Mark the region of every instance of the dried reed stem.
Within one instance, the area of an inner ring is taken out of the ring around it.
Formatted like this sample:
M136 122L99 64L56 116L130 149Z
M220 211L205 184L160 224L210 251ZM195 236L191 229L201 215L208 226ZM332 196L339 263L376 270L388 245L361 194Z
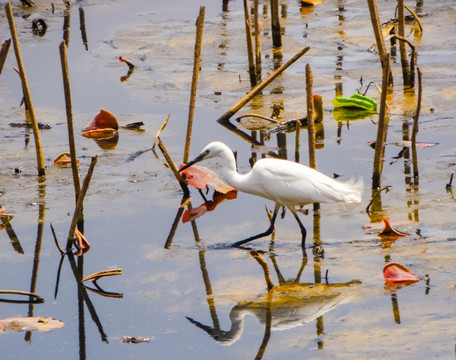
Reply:
M307 52L311 47L304 47L290 59L276 70L270 75L261 83L254 88L246 95L234 105L224 114L217 120L220 124L226 122L238 111L246 104L251 100L267 86L278 76L291 65L295 62Z
M194 51L194 61L191 91L189 107L189 111L187 129L183 160L184 164L188 162L192 132L194 112L195 108L196 97L200 65L201 52L203 31L205 14L205 7L201 5L199 15L196 22L196 37Z
M314 169L318 168L317 167L316 158L315 127L314 123L315 119L314 105L313 88L313 76L310 64L306 64L306 85L307 119L308 138L309 160L309 166ZM320 207L320 203L314 203L313 206L314 214L317 215L319 211ZM314 231L314 237L315 239L315 234L319 233L319 226L317 232ZM297 127L299 124L297 122Z
M306 82L307 116L308 137L309 157L309 166L315 170L317 166L316 162L315 143L315 136L314 117L313 94L313 76L310 64L306 64Z
M387 124L386 114L386 100L388 88L388 82L390 70L390 62L389 55L388 53L383 61L382 91L381 95L379 116L377 134L376 144L375 149L373 170L372 183L372 190L380 188L381 184L381 176L383 164L384 147L384 143L386 138Z
M20 51L19 44L12 11L11 7L11 3L6 3L5 9L8 20L12 38L15 53L19 70L26 107L29 112L34 136L37 160L38 176L45 176L45 168L44 163L41 143L39 131L31 98L30 92Z
M73 122L73 118L71 98L70 85L68 67L65 43L65 41L62 41L59 47L60 53L63 82L65 99L66 113L68 129L69 146L70 150L72 173L73 177L73 181L75 192L75 201L77 202L80 192L80 184L78 167L77 162L75 142Z
M418 93L417 106L415 114L413 120L413 124L411 137L412 151L413 174L414 182L414 186L417 187L419 183L419 177L418 164L416 146L416 138L418 131L418 122L420 114L421 107L422 93L422 74L419 68L417 68L418 82Z
M259 15L258 9L259 5L259 0L254 0L254 15L255 43L255 63L256 83L257 83L261 82L262 76L262 71L261 50L261 38L260 34L261 30Z
M76 204L71 224L67 241L66 250L67 254L71 252L71 248L73 244L74 238L74 234L77 224L82 213L83 203L85 196L86 195L95 166L97 162L97 156L92 157L91 163L87 174L85 178L78 198Z
M247 48L248 59L249 69L250 82L252 87L256 86L256 73L254 55L253 45L252 30L251 24L250 9L249 5L248 0L243 1L244 6L245 24Z
M406 86L410 86L410 70L407 53L405 43L401 40L399 44L400 52L402 69L403 77L403 84ZM405 37L405 27L404 4L404 0L398 0L398 4L397 8L398 10L398 35L403 38Z
M375 37L380 60L382 64L382 69L384 66L384 62L383 60L387 54L382 33L381 28L377 7L376 0L367 0L372 24ZM390 85L393 85L392 73L390 72L388 81ZM388 61L388 67L390 66Z
M270 1L271 7L271 27L272 33L273 47L275 48L279 48L282 46L281 31L280 17L279 6L279 0L272 0Z
M184 193L184 197L189 197L190 193L190 192L187 185L185 181L182 177L172 159L159 137L158 140L158 145L164 156L174 175L178 181Z

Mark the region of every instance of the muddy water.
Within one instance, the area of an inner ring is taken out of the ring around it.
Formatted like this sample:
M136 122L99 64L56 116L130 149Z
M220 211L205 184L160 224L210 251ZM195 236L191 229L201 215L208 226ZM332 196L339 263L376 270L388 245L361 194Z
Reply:
M301 215L309 234L304 258L296 221L288 214L277 222L273 255L265 255L277 291L268 295L262 269L246 250L220 249L220 245L241 239L266 229L265 200L239 193L236 200L226 201L197 220L195 230L180 221L174 236L169 235L183 195L159 151L159 160L149 151L129 162L131 154L150 148L163 121L171 113L170 122L160 137L176 163L182 160L193 62L194 26L201 4L207 7L191 157L211 140L221 140L237 151L239 172L248 172L250 157L273 151L294 160L294 134L289 133L279 139L272 135L263 146L253 146L214 121L249 91L242 4L234 1L224 13L221 4L177 1L170 10L161 3L138 1L131 2L76 2L69 9L40 0L32 11L13 5L24 63L38 120L52 125L52 129L40 131L46 166L46 182L37 182L33 136L28 130L8 125L24 121L24 109L19 106L22 96L12 47L0 78L0 204L14 217L10 224L18 240L5 230L0 232L2 289L27 290L33 289L47 301L36 305L0 303L0 318L33 316L54 317L66 325L50 332L6 332L0 335L3 353L14 359L71 357L76 359L201 358L230 359L275 358L386 358L409 359L453 358L455 351L454 314L455 281L454 248L455 244L454 197L445 187L455 166L453 99L455 95L455 9L451 1L425 1L421 10L424 33L408 25L406 34L416 47L423 78L423 94L418 141L439 145L418 148L419 184L411 187L411 162L396 143L410 137L418 91L403 91L399 59L394 58L395 87L388 100L390 117L382 185L392 187L381 195L381 207L369 217L365 210L371 198L370 187L374 150L366 144L376 138L377 115L350 122L334 120L331 103L336 93L351 96L362 83L382 82L378 57L368 50L374 41L365 1L329 1L309 9L290 1L282 6L283 44L281 53L272 51L269 17L265 17L262 32L263 78L306 45L312 49L240 112L270 116L274 105L281 106L280 119L285 121L305 115L305 64L311 64L314 76L314 93L324 96L324 137L317 152L317 167L324 173L364 179L365 188L361 205L322 205L320 217ZM116 298L88 292L93 308L81 306L74 277L67 259L63 262L57 296L55 289L60 256L50 230L51 222L63 247L75 206L71 170L54 167L53 160L60 153L69 150L58 48L65 16L70 16L68 56L77 147L81 176L85 176L92 156L99 156L84 208L84 232L93 247L79 262L85 276L105 269L122 268L123 274L98 281L104 291L124 295ZM78 135L101 107L115 113L120 125L143 120L143 132L120 130L116 147L105 151L96 142ZM381 268L389 261L399 262L420 276L420 282L408 286L386 287ZM362 228L386 215L399 230L410 234L391 243L381 241L374 230L366 231ZM394 17L395 1L379 1L379 11L382 22ZM32 34L31 22L39 17L45 19L49 27L43 38ZM138 66L127 82L119 81L129 70L117 57L124 56ZM2 2L0 17L1 43L10 37ZM232 122L247 135L264 123ZM129 344L121 342L123 336L151 337L149 343ZM313 239L322 241L324 257L312 257ZM301 131L301 163L307 163L306 132ZM256 250L268 250L272 243L266 238L251 244ZM80 15L85 17L87 44L81 39ZM192 190L194 208L204 203L200 195ZM379 101L379 95L372 87L367 94ZM216 160L207 164L218 171ZM416 10L415 1L407 4Z

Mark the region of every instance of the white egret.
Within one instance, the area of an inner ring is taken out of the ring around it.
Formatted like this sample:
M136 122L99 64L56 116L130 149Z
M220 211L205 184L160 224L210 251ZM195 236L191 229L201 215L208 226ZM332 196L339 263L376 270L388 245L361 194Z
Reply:
M361 202L362 182L354 184L339 182L311 168L295 162L281 159L267 158L258 160L249 173L242 175L237 172L234 154L223 142L210 142L197 157L189 162L178 171L184 170L196 163L209 158L220 157L222 162L222 172L221 177L224 182L240 191L259 196L274 201L275 205L274 211L269 228L265 232L234 243L232 246L237 247L255 239L269 235L273 232L276 218L281 206L285 206L292 212L300 227L302 235L302 247L305 247L306 230L299 218L295 207L315 203L325 203L336 202L357 203Z

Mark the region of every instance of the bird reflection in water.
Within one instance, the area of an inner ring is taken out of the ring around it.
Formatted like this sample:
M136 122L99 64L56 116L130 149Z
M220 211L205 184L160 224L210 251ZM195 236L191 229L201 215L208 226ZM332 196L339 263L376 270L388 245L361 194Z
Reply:
M348 302L355 296L359 281L355 280L347 283L329 284L303 283L299 284L285 284L275 287L266 293L259 296L251 301L241 302L234 306L230 313L231 327L229 331L214 328L203 324L189 317L186 318L196 326L204 330L219 344L227 346L234 344L243 335L244 317L249 314L254 315L262 324L269 325L269 330L280 331L297 327L314 320L340 305Z

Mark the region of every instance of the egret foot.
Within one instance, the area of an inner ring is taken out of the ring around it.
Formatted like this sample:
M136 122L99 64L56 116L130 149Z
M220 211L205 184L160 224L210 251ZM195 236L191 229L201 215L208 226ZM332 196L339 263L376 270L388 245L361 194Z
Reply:
M271 235L274 230L274 226L272 225L264 232L248 238L243 240L238 241L232 244L231 247L239 247L244 244L248 242L252 241L256 239L270 235Z

